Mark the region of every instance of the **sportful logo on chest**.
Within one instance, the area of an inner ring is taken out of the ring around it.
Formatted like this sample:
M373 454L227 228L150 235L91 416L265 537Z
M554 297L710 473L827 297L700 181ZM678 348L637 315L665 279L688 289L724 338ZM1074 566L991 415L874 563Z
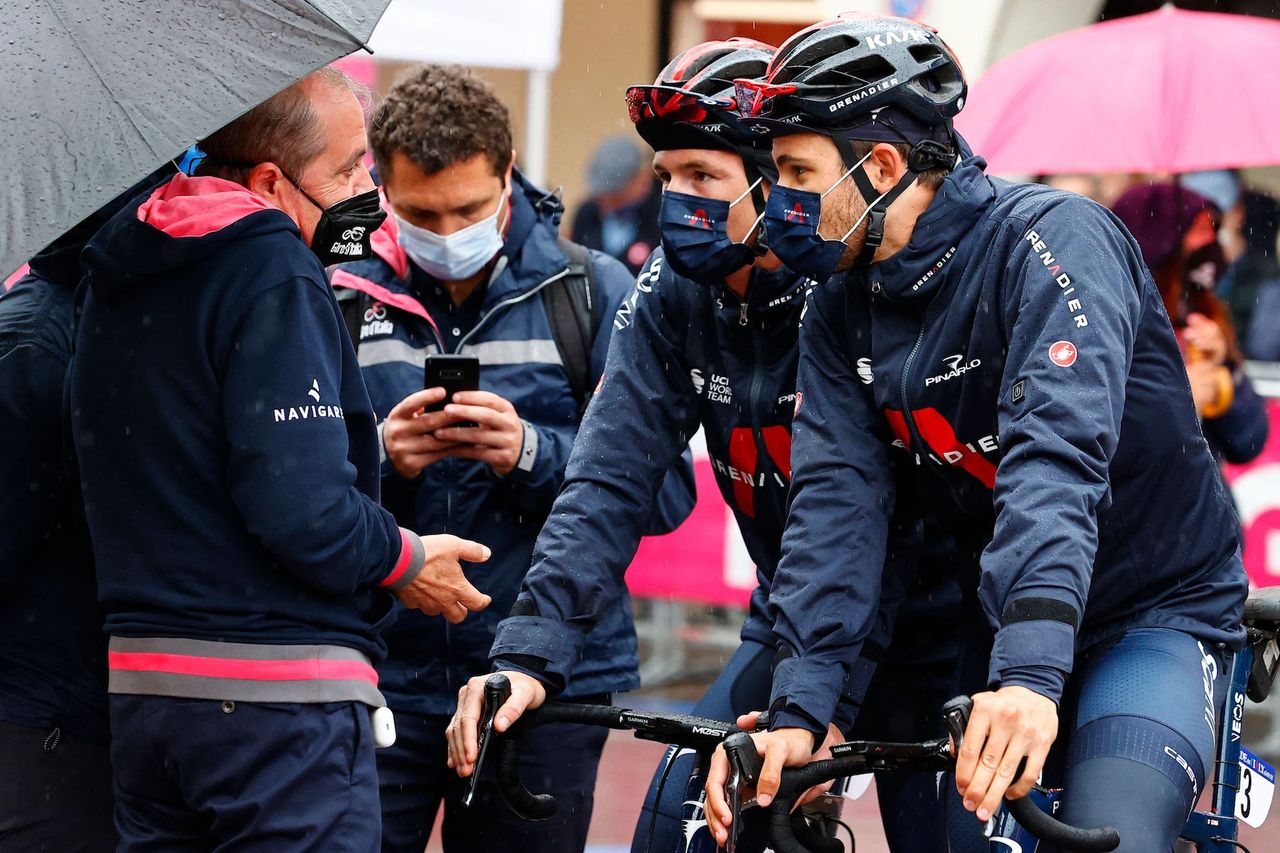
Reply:
M1088 319L1084 312L1082 302L1078 295L1074 296L1076 289L1069 274L1064 272L1053 251L1036 230L1028 230L1024 236L1025 240L1030 243L1033 251L1037 253L1043 265L1063 292L1062 295L1067 299L1066 308L1071 313L1077 329L1088 326Z
M344 419L344 413L341 406L327 405L321 403L321 390L317 379L313 379L305 395L316 402L312 403L273 409L273 421L278 422L327 418L336 419Z

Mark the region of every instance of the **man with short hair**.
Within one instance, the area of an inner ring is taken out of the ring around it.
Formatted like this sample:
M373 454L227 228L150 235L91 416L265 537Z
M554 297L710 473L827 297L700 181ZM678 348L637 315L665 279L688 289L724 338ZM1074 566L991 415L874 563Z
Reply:
M487 559L487 547L448 536L420 538L378 506L377 441L372 411L322 263L361 255L382 215L365 166L364 114L352 82L327 68L289 87L207 138L199 177L179 175L133 201L103 227L84 250L87 292L71 385L73 428L109 641L109 702L120 851L267 849L274 851L374 851L381 837L373 744L392 732L371 726L371 711L386 716L373 664L386 653L381 633L393 617L394 600L458 622L490 600L466 582L457 561Z
M345 265L332 276L353 322L359 359L383 437L383 490L386 505L406 528L484 537L497 557L474 576L476 585L496 601L489 617L456 627L404 612L388 634L389 656L378 669L401 734L396 746L379 754L385 851L420 853L441 810L446 850L577 851L585 844L604 732L578 726L553 726L529 736L522 751L522 774L562 802L556 819L534 825L517 818L486 779L469 809L460 805L467 786L446 767L444 732L459 689L469 675L485 667L497 620L511 608L531 560L535 537L552 509L586 401L599 381L616 308L631 285L631 275L614 258L559 240L560 202L531 183L515 168L509 114L486 80L463 66L429 64L412 69L395 85L370 122L370 143L392 217L374 239L375 259ZM622 664L634 650L629 601L617 601L588 641L567 693L580 701L604 701L611 692L635 686ZM447 402L441 387L424 388L424 360L437 352L473 355L480 361L480 390L456 392ZM648 532L666 532L684 519L692 505L692 471L678 463L664 505Z
M738 109L770 135L779 177L764 218L770 243L785 263L814 274L843 272L810 296L800 337L799 407L793 451L794 485L778 573L769 604L781 650L773 678L771 732L753 735L765 758L757 794L762 805L773 799L782 765L807 763L837 706L839 687L875 624L890 512L912 499L939 530L963 536L975 558L981 608L995 633L986 690L975 695L955 774L964 807L986 821L1007 796L1024 797L1037 781L1055 742L1062 761L1047 774L1066 786L1059 817L1073 825L1117 827L1123 851L1171 850L1210 772L1230 653L1245 641L1241 620L1247 585L1240 559L1237 521L1199 427L1177 341L1138 246L1109 211L1075 194L990 178L951 127L968 91L959 62L934 30L906 19L848 14L803 29L780 48L763 79L738 81ZM729 768L721 751L708 777L708 820L721 841L730 818L722 787Z

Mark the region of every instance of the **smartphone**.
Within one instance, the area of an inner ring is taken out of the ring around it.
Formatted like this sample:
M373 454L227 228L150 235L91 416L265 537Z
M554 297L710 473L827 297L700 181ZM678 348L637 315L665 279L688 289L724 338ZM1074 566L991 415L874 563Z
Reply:
M454 394L461 391L472 391L479 390L479 360L477 356L454 354L432 354L426 356L424 368L424 388L444 387L446 393L444 399L426 408L427 412L440 411L451 401ZM473 421L449 425L463 427L472 427L477 426Z

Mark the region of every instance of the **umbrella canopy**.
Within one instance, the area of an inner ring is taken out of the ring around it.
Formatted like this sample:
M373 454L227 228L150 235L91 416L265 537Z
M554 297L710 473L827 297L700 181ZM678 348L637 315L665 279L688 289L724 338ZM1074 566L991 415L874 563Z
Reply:
M1030 45L992 67L972 86L969 101L955 123L977 152L984 155L995 172L1039 173L1183 171L1280 164L1280 111L1274 109L1280 42L1280 22L1242 15L1193 12L1167 6L1157 11L1083 27Z
M0 162L6 163L0 231L0 276L6 275L78 221L196 141L317 68L363 47L389 0L44 0L11 7L0 18L0 66L6 90L0 102Z

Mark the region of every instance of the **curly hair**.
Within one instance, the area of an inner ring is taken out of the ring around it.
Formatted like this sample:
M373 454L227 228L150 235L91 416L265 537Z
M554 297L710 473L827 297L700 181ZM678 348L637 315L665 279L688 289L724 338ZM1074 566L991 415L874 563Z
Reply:
M434 174L453 164L483 153L487 157L496 175L504 176L512 161L512 135L509 111L499 99L490 84L468 67L452 64L424 64L411 70L399 78L370 121L369 140L375 163L384 180L389 177L393 153L397 150L427 174Z

